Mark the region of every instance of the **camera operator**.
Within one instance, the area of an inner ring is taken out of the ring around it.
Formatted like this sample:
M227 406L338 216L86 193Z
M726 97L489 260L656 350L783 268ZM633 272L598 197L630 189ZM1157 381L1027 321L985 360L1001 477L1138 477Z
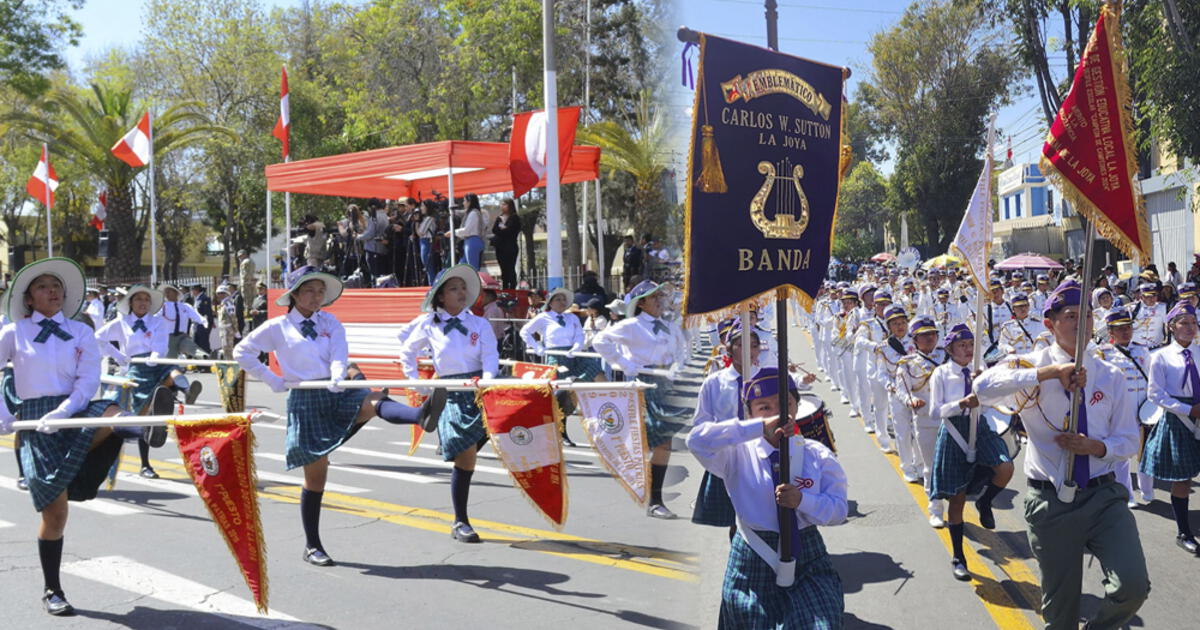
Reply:
M409 198L402 198L390 213L389 234L392 269L397 285L401 286L405 284L410 239L408 217L415 206L415 202Z
M363 246L366 271L365 286L374 286L375 278L388 274L386 257L388 250L387 246L389 221L385 211L385 204L379 199L374 198L369 200L367 205L366 228L356 238Z
M324 224L313 215L308 213L301 222L301 230L299 236L303 249L304 264L319 270L325 257L325 233Z

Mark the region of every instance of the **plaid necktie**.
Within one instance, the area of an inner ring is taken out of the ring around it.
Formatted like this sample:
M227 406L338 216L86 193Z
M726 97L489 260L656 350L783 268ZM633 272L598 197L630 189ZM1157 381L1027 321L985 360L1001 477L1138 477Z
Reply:
M972 382L970 369L966 367L962 367L962 372L964 380L964 397L969 396L972 392Z
M1198 372L1196 364L1192 356L1190 349L1185 349L1182 351L1185 361L1185 377L1181 387L1185 387L1190 383L1192 397L1200 397L1200 372Z
M652 330L654 334L661 332L665 334L669 330L667 326L659 319L655 319L653 322Z
M64 341L69 341L74 337L61 328L58 323L51 319L44 319L39 324L42 329L35 338L34 341L38 343L44 343L53 335Z
M148 330L142 318L137 319L132 327L133 332L142 331L146 331Z
M456 317L452 317L447 320L443 330L444 334L448 335L451 330L456 330L465 336L468 335L468 331L462 323L460 319Z
M301 331L303 336L313 340L317 339L317 334L315 330L315 323L309 319L304 319L301 324Z
M561 326L565 326L565 321L564 317L560 314L559 313L556 317L557 324Z

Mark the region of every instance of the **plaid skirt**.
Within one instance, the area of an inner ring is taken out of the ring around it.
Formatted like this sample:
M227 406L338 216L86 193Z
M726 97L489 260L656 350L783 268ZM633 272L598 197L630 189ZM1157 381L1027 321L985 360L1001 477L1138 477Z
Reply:
M0 388L3 392L4 403L7 407L10 414L16 415L20 407L21 402L15 391L15 381L12 367L5 367L0 378Z
M447 397L447 402L439 418L438 431L444 461L452 461L457 455L466 451L472 447L479 448L487 441L487 433L483 421L482 413L477 404L475 391L449 391ZM446 379L469 379L482 375L481 370L467 373L439 376Z
M665 444L670 444L675 434L682 430L690 419L690 411L669 407L665 402L671 382L664 376L639 375L638 380L655 384L656 388L643 390L646 407L646 416L645 421L648 447L652 449Z
M1163 481L1188 481L1200 474L1200 443L1175 414L1168 412L1153 427L1145 445L1139 468L1141 472ZM1190 405L1190 399L1179 399Z
M708 525L726 528L735 524L736 518L734 507L726 489L723 479L706 471L703 475L690 522L703 525Z
M21 431L21 463L35 509L40 512L66 490L69 500L82 501L93 499L119 453L122 440L113 435L95 449L90 448L96 428L83 429L63 429L51 434L45 434L34 431ZM20 405L18 416L25 420L36 420L58 407L68 396L47 396L24 401ZM93 400L84 409L72 416L78 418L99 417L114 403L108 400Z
M795 581L791 587L785 589L777 586L775 572L753 550L740 534L733 537L722 592L719 628L733 630L793 629L798 630L835 630L843 627L844 597L842 582L828 555L822 537L814 525L799 531L799 544L794 550L796 558ZM778 532L759 531L759 536L771 547L777 547Z
M349 389L336 393L323 389L292 389L288 395L287 406L286 466L289 470L309 464L319 459L343 444L353 435L355 424L363 402L370 392L366 389Z
M142 414L154 391L165 379L169 377L173 366L165 365L150 365L139 363L130 364L126 373L126 377L136 382L135 386L129 393L127 410L135 414ZM121 394L119 390L112 393L108 398L115 401L121 401ZM149 357L149 352L134 356L138 358Z
M603 373L603 367L600 359L592 357L569 357L562 355L546 354L544 362L548 365L564 366L568 369L567 376L581 382L590 382L595 380L596 376ZM550 350L563 351L569 350L572 346L551 347Z
M935 447L930 493L932 499L947 499L965 491L969 495L979 491L992 477L991 468L1011 460L1003 439L993 431L988 423L980 417L976 443L976 462L968 463L966 454L949 433L944 425L940 427ZM948 419L960 433L964 440L968 439L969 415L958 415Z

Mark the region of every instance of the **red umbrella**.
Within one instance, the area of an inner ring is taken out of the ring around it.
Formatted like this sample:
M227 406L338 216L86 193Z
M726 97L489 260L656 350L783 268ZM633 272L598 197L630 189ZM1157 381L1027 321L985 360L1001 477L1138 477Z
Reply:
M881 263L893 262L896 260L896 256L890 253L886 252L882 252L877 254L870 258L871 261Z
M995 266L996 269L1001 270L1038 269L1063 269L1062 265L1048 257L1032 253L1024 253L1009 258L1002 261Z

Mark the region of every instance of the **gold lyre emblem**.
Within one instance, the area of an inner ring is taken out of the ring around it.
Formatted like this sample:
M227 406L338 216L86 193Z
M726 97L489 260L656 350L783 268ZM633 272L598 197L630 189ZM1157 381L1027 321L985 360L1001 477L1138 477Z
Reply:
M800 181L804 175L804 168L800 165L792 165L790 159L785 159L777 163L762 160L758 165L758 173L765 175L764 182L751 201L749 209L753 225L768 239L799 239L808 225L810 212L809 203ZM774 196L774 215L772 219L767 218L765 211L776 180L791 182L793 186L781 185ZM790 175L777 175L779 171Z

